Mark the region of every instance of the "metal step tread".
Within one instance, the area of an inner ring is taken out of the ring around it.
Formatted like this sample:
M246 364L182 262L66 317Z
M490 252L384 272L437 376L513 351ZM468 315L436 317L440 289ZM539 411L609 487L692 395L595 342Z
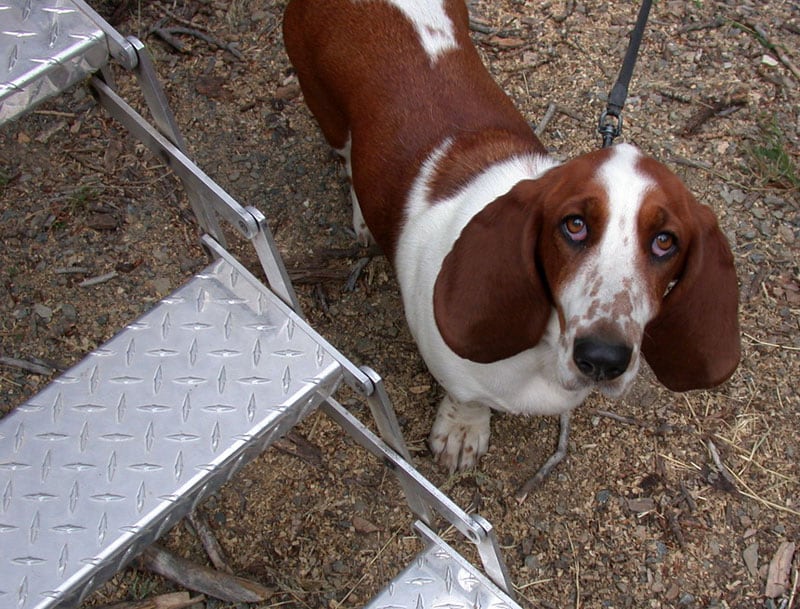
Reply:
M76 5L68 0L0 0L0 13L3 24L0 33L0 124L15 117L45 99L61 92L101 67L109 59L109 50L104 31Z
M414 526L426 542L426 548L365 607L371 609L520 609L516 602L474 566L420 521Z
M342 367L316 333L235 261L220 259L0 421L0 605L26 609L71 605L113 574L233 475L236 470L281 436L334 391L342 377Z

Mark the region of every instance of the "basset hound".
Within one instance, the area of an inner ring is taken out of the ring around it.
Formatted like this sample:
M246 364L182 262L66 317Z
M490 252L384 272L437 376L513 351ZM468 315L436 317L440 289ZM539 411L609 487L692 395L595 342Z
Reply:
M429 437L430 448L450 470L472 467L488 448L491 409L516 414L561 416L560 447L524 488L538 483L566 453L570 412L595 389L609 397L621 397L636 376L642 354L665 387L677 391L716 386L733 374L740 357L737 280L730 248L710 208L700 204L670 169L625 143L559 163L550 156L510 100L491 79L470 40L467 9L463 0L290 0L284 19L284 41L307 103L329 143L343 156L351 182L354 228L362 243L374 240L392 261L401 289L407 322L430 371L446 391Z

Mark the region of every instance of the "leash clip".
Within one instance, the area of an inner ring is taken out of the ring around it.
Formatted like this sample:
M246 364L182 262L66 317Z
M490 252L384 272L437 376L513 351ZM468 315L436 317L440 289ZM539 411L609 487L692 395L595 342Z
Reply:
M598 128L598 132L601 136L603 141L602 145L603 149L612 146L614 139L618 137L622 133L623 121L621 114L617 112L612 112L606 110L601 113Z

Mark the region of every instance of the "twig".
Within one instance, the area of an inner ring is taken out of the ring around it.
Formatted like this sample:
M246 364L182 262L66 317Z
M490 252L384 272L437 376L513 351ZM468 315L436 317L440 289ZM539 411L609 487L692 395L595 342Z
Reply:
M194 511L187 516L187 520L194 529L214 567L219 570L229 574L233 574L232 570L225 560L223 550L204 516L196 511Z
M544 115L541 120L537 126L534 130L534 134L537 136L541 136L554 116L557 109L557 105L552 101L548 106L548 107Z
M708 439L707 442L707 446L715 465L722 476L730 485L736 493L739 493L738 487L736 483L736 479L732 473L722 462L718 450L712 440Z
M223 43L213 36L204 32L200 31L196 29L183 26L173 26L161 29L170 35L177 34L182 34L189 35L202 40L213 46L215 46L230 53L239 60L243 60L243 54L230 43Z
M372 559L366 566L364 570L364 574L360 577L356 583L352 585L342 599L338 602L337 606L341 607L344 603L351 595L367 576L371 574L370 568L386 550L389 545L393 542L398 535L400 530L398 528L387 541L378 551Z
M668 522L670 529L678 544L681 549L685 549L686 545L685 537L679 522L676 515L671 509L668 518Z
M725 116L747 105L747 99L745 95L740 94L731 96L725 99L713 101L705 105L689 119L684 127L680 132L681 135L688 136L698 133L703 124L715 116Z
M574 559L575 577L575 609L580 609L581 603L580 601L581 597L580 570L580 565L571 536L567 527L565 527L565 530L570 548Z
M48 375L54 372L55 370L47 366L20 359L3 356L0 356L0 365L5 365L5 366L18 368L34 374Z
M620 415L613 412L598 409L594 412L599 416L604 417L627 424L638 426L644 428L649 428L653 426L650 424L631 417Z
M297 284L313 284L322 281L346 280L350 275L349 271L341 269L333 269L322 267L306 267L304 268L289 268L288 273L291 280Z
M564 12L560 15L554 15L551 17L556 23L560 23L564 22L567 18L571 16L574 11L575 4L574 0L568 0L565 4L565 8Z
M350 292L355 290L359 278L364 269L371 260L371 257L363 257L357 261L352 270L345 285L345 291Z
M171 580L188 589L194 590L227 602L238 603L251 603L262 602L274 594L273 590L253 581L223 573L197 564L177 556L154 544L146 549L142 554L139 560L141 566L155 573Z
M115 270L110 272L102 275L87 279L77 284L81 287L88 287L92 286L109 281L117 277L118 274Z
M731 21L733 27L737 28L751 34L757 39L760 44L770 51L774 52L780 62L800 81L800 69L798 69L785 53L781 45L772 42L764 29L757 24L744 23L735 21Z
M4 382L15 386L16 387L22 387L23 385L16 382L5 376L1 375L0 376L0 383Z
M173 36L171 34L167 29L160 27L154 27L151 32L155 34L161 39L180 53L187 53L189 52L181 41Z
M747 338L759 345L773 347L786 350L795 351L800 351L800 347L796 347L778 344L765 341L759 339L747 333L741 333Z
M685 485L683 481L680 481L679 486L682 496L686 503L689 509L689 513L694 513L697 509L697 505L691 493Z

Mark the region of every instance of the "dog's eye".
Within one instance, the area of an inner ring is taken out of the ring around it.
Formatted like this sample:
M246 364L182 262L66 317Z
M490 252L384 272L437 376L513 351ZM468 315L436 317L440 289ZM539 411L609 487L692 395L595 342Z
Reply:
M562 227L566 236L573 242L582 242L588 237L588 227L583 217L575 215L564 218L562 222Z
M659 258L662 258L671 254L677 249L677 238L673 234L666 232L661 232L653 240L651 246L651 251L653 255Z

